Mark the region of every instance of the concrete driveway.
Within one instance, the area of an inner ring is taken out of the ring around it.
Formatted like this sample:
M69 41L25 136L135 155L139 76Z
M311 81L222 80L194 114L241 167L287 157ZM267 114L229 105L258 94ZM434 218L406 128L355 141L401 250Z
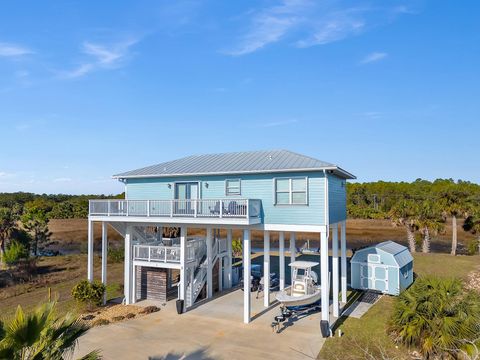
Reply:
M140 318L114 324L92 328L80 340L75 356L82 356L92 350L100 349L105 359L190 359L298 359L316 359L324 341L319 331L320 313L314 313L297 321L280 333L273 332L270 325L274 317L279 311L277 304L266 310L263 306L263 298L256 299L252 292L252 312L254 319L249 325L243 324L243 291L236 290L209 301L182 315L178 315L175 310L175 301L170 301L161 311Z

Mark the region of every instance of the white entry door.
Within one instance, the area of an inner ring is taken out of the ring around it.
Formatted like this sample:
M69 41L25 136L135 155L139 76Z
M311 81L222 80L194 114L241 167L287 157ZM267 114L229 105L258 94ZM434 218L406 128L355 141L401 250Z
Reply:
M375 290L383 292L387 292L388 288L388 267L383 265L371 264L364 263L366 264L361 264L360 275L360 281L362 289L367 290Z

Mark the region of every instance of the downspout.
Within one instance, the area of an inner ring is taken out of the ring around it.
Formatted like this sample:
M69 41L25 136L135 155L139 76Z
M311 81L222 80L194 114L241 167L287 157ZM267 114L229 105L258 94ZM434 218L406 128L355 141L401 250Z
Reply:
M329 230L329 187L327 170L323 169L325 179L324 184L324 194L325 192L324 199L324 203L325 201L324 208L325 208L324 213L324 217L325 227L327 235L327 239L328 238Z

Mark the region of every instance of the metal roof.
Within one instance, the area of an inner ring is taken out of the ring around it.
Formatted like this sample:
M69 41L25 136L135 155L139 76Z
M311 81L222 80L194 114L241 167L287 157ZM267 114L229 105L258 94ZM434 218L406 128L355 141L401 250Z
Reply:
M164 177L171 176L189 176L231 174L264 173L295 171L307 171L330 170L337 175L346 179L355 179L355 176L342 169L336 165L286 150L270 150L266 151L238 152L200 155L194 155L175 160L162 163L114 175L114 178Z
M379 252L383 252L392 255L398 266L400 268L413 261L413 258L407 247L397 243L390 240L378 244L357 250L353 256L352 261L355 261L355 258L360 254L364 252L372 253L374 251L378 254Z
M413 261L413 258L407 247L404 246L392 241L386 241L376 245L376 249L380 250L393 255L396 261L400 268L409 263Z

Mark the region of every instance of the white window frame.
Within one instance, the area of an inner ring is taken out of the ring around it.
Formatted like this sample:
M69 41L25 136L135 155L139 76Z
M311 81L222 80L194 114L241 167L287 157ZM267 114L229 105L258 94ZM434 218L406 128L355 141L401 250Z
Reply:
M309 181L307 176L296 176L292 177L279 177L273 178L273 204L277 206L308 206ZM305 192L305 203L293 203L293 192L294 194L293 187L293 179L304 179L306 187ZM289 180L289 204L277 204L277 180Z
M225 179L225 196L237 196L241 195L241 179L239 178L232 178L230 179ZM228 190L228 182L230 181L238 181L239 184L238 189L238 193L229 193Z

